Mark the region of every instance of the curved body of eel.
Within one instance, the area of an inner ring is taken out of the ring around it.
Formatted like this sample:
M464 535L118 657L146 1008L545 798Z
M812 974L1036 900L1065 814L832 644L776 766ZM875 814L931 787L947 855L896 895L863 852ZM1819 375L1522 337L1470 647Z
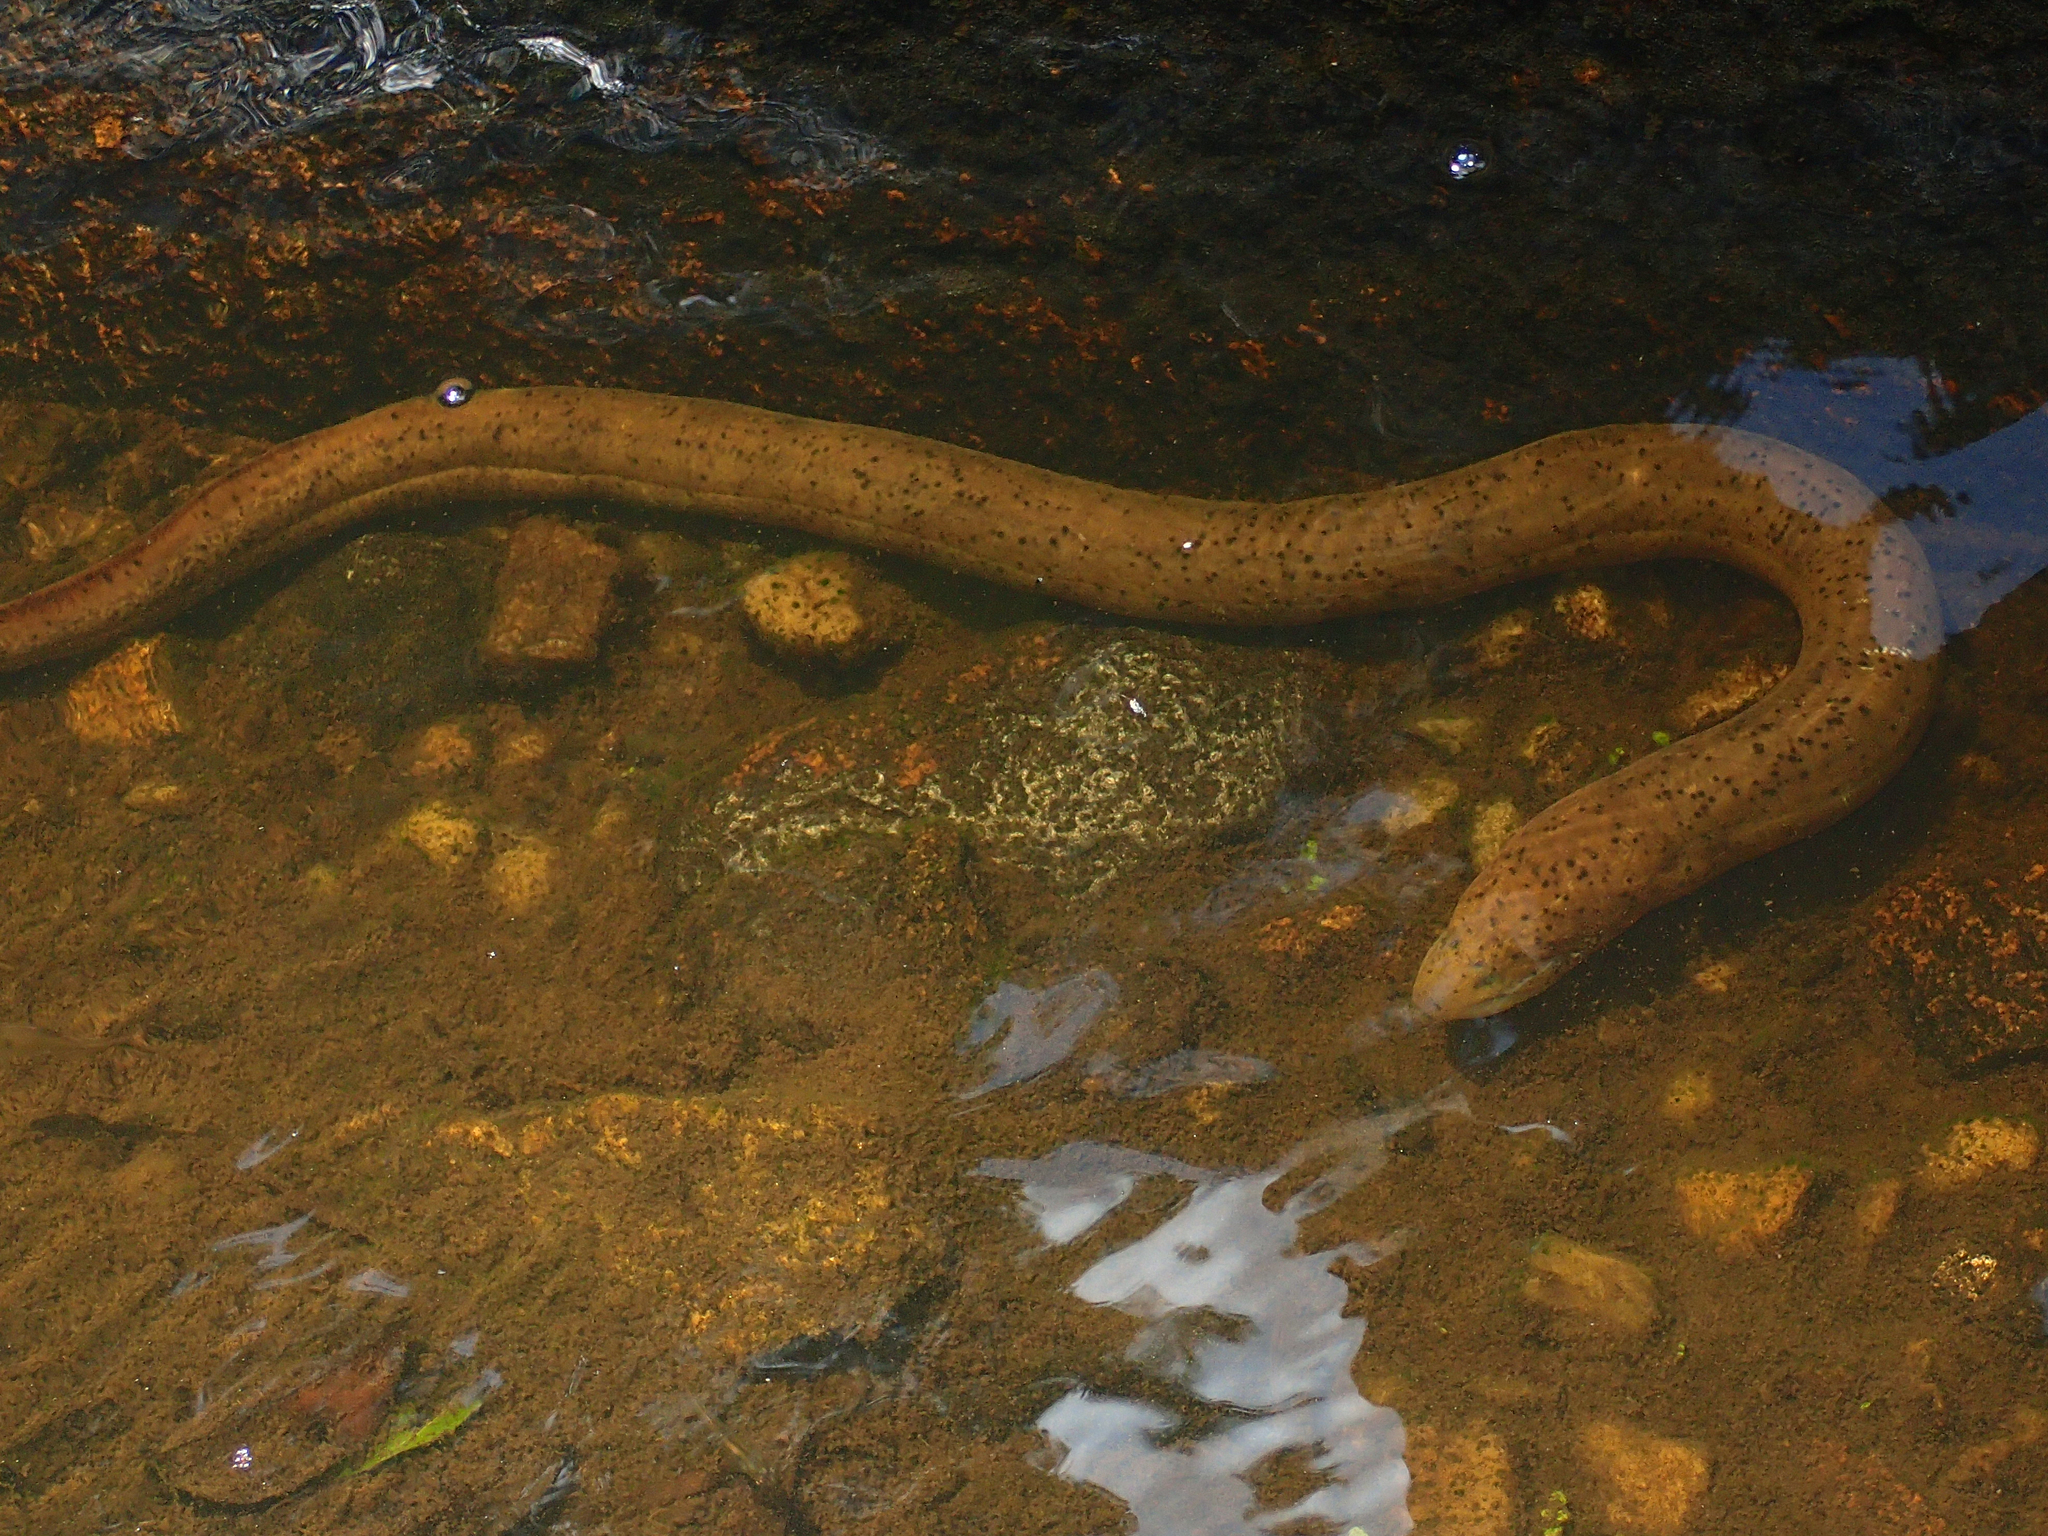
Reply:
M1384 490L1275 504L1210 501L1117 489L888 430L818 422L725 403L609 390L542 388L480 392L460 404L411 400L283 444L209 485L125 551L0 608L0 670L55 660L166 619L270 559L363 520L445 499L580 496L778 524L1141 619L1266 627L1432 603L1577 566L1683 555L1730 563L1772 584L1795 604L1803 631L1799 661L1777 688L1728 721L1667 747L1557 802L1518 830L1462 897L1417 975L1414 1000L1423 1014L1452 1019L1492 1014L1531 996L1643 915L1737 864L1829 825L1873 793L1911 753L1931 713L1942 627L1931 575L1919 544L1846 472L1778 442L1726 429L1642 425L1570 432L1456 471Z

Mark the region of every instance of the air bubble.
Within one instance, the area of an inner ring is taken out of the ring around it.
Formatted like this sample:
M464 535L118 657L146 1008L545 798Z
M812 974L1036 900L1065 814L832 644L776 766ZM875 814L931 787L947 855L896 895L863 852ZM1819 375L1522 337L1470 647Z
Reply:
M1454 181L1464 181L1476 176L1488 169L1492 159L1491 147L1482 141L1460 141L1451 146L1445 154L1444 164L1446 172Z

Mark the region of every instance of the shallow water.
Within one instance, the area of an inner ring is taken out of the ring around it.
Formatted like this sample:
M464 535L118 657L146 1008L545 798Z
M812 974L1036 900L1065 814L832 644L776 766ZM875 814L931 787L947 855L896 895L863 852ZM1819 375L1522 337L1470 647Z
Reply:
M1535 1003L1474 1030L1419 1026L1405 987L1490 836L1570 790L1722 715L1793 657L1790 610L1744 577L1685 562L1586 572L1427 612L1260 635L1154 631L888 561L869 564L893 643L844 673L777 661L731 598L800 541L595 504L430 515L334 540L180 618L111 692L95 657L0 684L0 1191L0 1512L33 1531L1288 1532L2036 1532L2048 1500L2048 1197L2043 783L2048 355L2032 204L2046 172L2028 12L1937 35L1903 9L1832 27L1592 9L1576 22L1448 11L1427 28L1377 10L1250 31L1236 13L937 12L892 24L819 10L654 19L625 7L61 7L15 0L0 27L0 594L23 593L116 548L259 446L461 373L485 383L626 384L892 426L1119 482L1212 495L1298 495L1395 481L1605 420L1739 422L1842 463L1913 521L1937 573L1952 642L1937 723L1899 779L1845 821L1654 915ZM596 661L509 677L483 659L516 526L534 511L618 559Z

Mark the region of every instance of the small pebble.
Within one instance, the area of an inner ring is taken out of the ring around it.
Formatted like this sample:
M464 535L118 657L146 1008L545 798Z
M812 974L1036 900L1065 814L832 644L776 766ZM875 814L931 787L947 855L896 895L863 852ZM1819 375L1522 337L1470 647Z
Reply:
M1483 868L1495 858L1504 844L1522 824L1523 818L1512 799L1500 798L1483 803L1474 812L1468 838L1468 844L1475 869Z
M1611 601L1602 587L1588 583L1557 595L1553 602L1553 610L1562 620L1567 631L1575 637L1588 642L1602 642L1614 639L1616 632Z
M164 637L160 635L128 644L75 680L67 691L63 711L64 723L81 742L92 745L134 746L182 732L186 727L185 715L173 697L168 664L163 652Z
M481 651L486 663L504 674L532 674L588 664L596 658L600 633L612 609L612 587L622 561L616 551L551 517L530 517L512 528L505 560L497 576L495 607Z
M1706 1458L1689 1444L1651 1434L1621 1422L1605 1421L1590 1424L1580 1433L1580 1461L1600 1489L1600 1514L1613 1530L1653 1536L1677 1536L1688 1527L1707 1490L1710 1469Z
M417 850L439 869L453 871L477 853L482 832L477 823L460 816L444 805L434 802L420 807L403 818L393 829L393 836Z
M1691 1234L1711 1240L1724 1258L1753 1257L1790 1231L1800 1217L1813 1181L1812 1170L1788 1164L1776 1167L1738 1172L1701 1172L1680 1180L1675 1187L1680 1219Z
M1513 1468L1507 1444L1484 1420L1474 1420L1457 1430L1446 1430L1429 1423L1409 1427L1405 1456L1412 1480L1407 1506L1419 1529L1451 1536L1510 1536L1515 1509ZM1364 1530L1354 1525L1345 1536Z
M1690 1121L1714 1107L1716 1096L1711 1079L1701 1071L1685 1071L1675 1075L1667 1085L1659 1106L1660 1110L1667 1118L1679 1121Z
M494 855L484 874L484 886L499 908L509 916L524 917L537 909L552 889L553 849L538 840L522 839Z
M1689 979L1698 990L1713 995L1726 995L1737 975L1737 968L1733 962L1726 960L1717 960L1701 965L1692 972Z
M1460 796L1459 786L1448 778L1431 778L1393 788L1389 801L1376 818L1376 824L1388 837L1397 837L1426 825L1457 803Z
M1473 653L1479 665L1489 671L1503 670L1518 660L1533 639L1535 633L1528 610L1516 610L1494 619L1473 642Z
M1965 1248L1959 1248L1936 1262L1933 1277L1937 1285L1963 1300L1973 1302L1981 1300L1993 1288L1999 1269L1999 1261L1994 1255L1972 1252Z
M1422 739L1448 757L1457 757L1476 744L1484 734L1484 722L1474 716L1429 716L1411 720L1405 728L1409 733Z
M1524 1299L1557 1311L1573 1313L1594 1326L1614 1333L1637 1336L1647 1331L1659 1313L1650 1277L1638 1266L1552 1233L1533 1243L1529 1260L1530 1274L1523 1288Z
M404 771L409 776L418 778L443 776L461 771L474 763L477 754L475 745L462 725L451 721L430 725L414 740L406 757Z
M1854 1221L1857 1234L1864 1242L1873 1242L1888 1231L1897 1214L1904 1191L1904 1182L1896 1177L1875 1180L1865 1188L1854 1209Z
M850 667L865 660L890 639L876 618L874 585L852 558L838 551L819 551L794 557L753 575L742 589L740 601L745 618L763 644L786 660Z
M2031 1124L1994 1117L1986 1117L1953 1125L1940 1149L1924 1148L1919 1181L1931 1190L1950 1191L1968 1187L1997 1172L2023 1172L2034 1165L2040 1149L2040 1134Z
M147 816L178 816L190 809L191 795L186 786L175 782L161 781L148 781L133 786L122 795L121 802L125 808Z

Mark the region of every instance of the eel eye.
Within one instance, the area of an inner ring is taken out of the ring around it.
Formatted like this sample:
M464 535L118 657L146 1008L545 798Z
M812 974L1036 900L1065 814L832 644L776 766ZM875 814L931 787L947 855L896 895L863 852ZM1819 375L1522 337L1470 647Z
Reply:
M472 397L476 388L469 378L457 375L444 380L434 389L434 397L445 407L456 408L466 404Z

